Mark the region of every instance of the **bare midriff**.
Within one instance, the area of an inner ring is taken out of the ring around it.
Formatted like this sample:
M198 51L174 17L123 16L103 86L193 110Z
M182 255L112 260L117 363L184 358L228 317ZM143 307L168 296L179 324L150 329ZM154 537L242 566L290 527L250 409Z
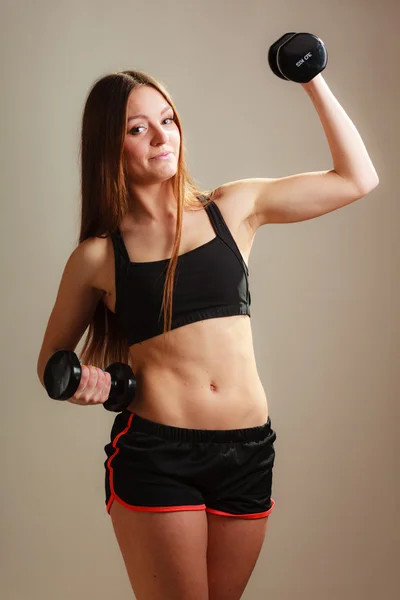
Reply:
M165 335L160 335L131 346L132 367L137 381L136 395L128 410L150 420L167 425L195 429L237 429L253 427L265 424L268 417L267 399L258 374L254 352L250 316L238 315L201 321L175 329Z

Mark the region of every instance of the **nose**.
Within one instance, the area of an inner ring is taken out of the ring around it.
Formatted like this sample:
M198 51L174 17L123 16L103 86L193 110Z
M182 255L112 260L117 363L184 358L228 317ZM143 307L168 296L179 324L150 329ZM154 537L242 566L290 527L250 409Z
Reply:
M153 145L162 145L166 144L169 140L169 138L168 134L162 127L158 126L159 127L155 128L153 137L152 142Z

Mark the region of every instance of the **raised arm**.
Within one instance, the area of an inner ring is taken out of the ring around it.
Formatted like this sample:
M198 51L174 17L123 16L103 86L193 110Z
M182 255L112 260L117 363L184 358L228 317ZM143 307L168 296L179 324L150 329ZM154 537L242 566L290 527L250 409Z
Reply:
M353 123L331 91L321 74L310 82L302 85L308 94L316 109L326 135L333 159L333 168L329 170L297 174L281 178L263 178L239 180L223 185L215 191L216 198L228 195L235 201L245 204L245 215L255 229L267 223L287 223L303 221L317 217L341 208L365 196L379 184L378 176L359 133Z

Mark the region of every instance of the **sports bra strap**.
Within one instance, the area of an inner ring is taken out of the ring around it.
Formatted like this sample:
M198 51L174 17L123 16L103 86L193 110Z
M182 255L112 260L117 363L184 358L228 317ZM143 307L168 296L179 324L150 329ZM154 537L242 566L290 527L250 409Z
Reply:
M119 312L119 303L122 296L122 289L121 287L127 275L130 263L129 257L124 243L119 228L117 230L110 234L114 250L115 279L116 289L116 304L115 311Z
M124 242L119 228L117 228L115 232L111 234L111 238L113 243L115 253L117 254L119 259L124 263L126 262L129 263L130 259Z
M213 226L217 234L230 248L235 254L239 261L243 266L247 275L249 275L249 271L246 263L232 235L232 234L225 221L220 210L213 200L212 202L205 207Z

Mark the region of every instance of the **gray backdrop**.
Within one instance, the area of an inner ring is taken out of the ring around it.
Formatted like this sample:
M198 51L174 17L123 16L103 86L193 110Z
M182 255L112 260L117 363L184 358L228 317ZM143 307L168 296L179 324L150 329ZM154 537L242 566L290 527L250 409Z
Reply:
M36 360L65 263L77 242L79 226L79 138L82 110L87 91L98 76L122 69L144 69L166 84L182 116L192 174L206 189L244 177L275 177L333 167L329 148L315 109L301 86L281 81L270 72L267 61L268 46L287 31L306 31L320 36L328 46L329 64L323 75L361 134L380 177L380 186L363 200L318 219L296 224L265 226L258 231L250 261L253 304L252 318L258 369L268 397L272 422L277 434L273 495L276 502L262 553L244 596L244 600L339 600L393 600L398 597L399 499L398 459L399 385L396 369L399 361L399 147L399 6L396 1L246 0L97 1L93 0L2 0L0 17L1 95L2 266L1 353L2 377L0 547L0 592L6 600L131 599L132 592L104 504L104 448L114 416L99 407L84 408L50 401L36 376Z

